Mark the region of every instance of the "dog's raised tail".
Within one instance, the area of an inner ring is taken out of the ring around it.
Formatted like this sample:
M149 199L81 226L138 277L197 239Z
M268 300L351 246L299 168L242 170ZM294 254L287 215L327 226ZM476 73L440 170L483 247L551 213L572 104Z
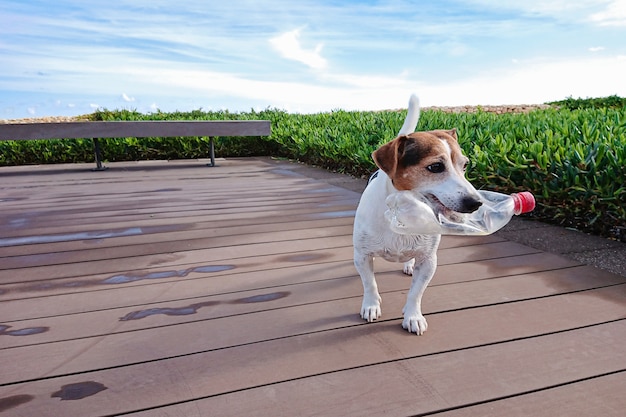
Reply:
M412 94L409 101L409 104L406 118L402 127L400 130L398 135L408 135L414 132L417 126L420 114L420 108L419 99L416 94Z

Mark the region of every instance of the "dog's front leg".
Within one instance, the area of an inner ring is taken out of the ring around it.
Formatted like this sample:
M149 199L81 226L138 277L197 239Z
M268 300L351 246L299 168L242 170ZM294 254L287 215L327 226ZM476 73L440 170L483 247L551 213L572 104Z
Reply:
M437 264L437 255L434 253L421 263L415 266L413 272L411 285L403 311L404 318L402 324L403 328L418 335L422 335L427 329L427 322L421 311L421 300L425 290L433 276L435 272Z
M371 322L381 317L381 298L379 294L377 285L374 274L373 262L374 258L371 256L362 254L355 247L354 254L354 263L362 281L364 292L360 314L362 318L370 322Z

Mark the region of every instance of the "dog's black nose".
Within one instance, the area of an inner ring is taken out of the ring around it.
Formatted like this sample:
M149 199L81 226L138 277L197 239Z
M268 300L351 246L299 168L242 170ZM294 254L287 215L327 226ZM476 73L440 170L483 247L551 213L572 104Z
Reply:
M476 211L482 204L483 203L479 200L471 197L466 197L462 200L463 212L466 213L470 213Z

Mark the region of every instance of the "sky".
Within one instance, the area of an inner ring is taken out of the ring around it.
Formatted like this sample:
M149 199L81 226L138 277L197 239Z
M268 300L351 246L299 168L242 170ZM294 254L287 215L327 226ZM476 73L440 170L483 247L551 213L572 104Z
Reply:
M535 104L575 97L626 96L626 0L442 0L436 1L412 0L348 1L332 0L89 0L0 0L0 119L88 114L97 109L131 109L146 113L159 111L222 110L241 112L273 108L301 114L338 110L376 110L406 108L410 94L417 93L423 106Z

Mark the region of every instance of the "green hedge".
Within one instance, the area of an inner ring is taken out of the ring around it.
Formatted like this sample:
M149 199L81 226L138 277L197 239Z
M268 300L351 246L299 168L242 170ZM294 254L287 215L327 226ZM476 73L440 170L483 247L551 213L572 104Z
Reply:
M524 114L497 114L480 111L476 113L447 113L436 110L424 110L417 129L426 130L457 127L461 146L473 162L467 176L476 187L510 193L515 191L530 190L537 196L538 207L533 216L559 224L606 236L623 239L626 231L626 107L613 97L604 100L590 99L580 101L575 105L539 110ZM216 142L216 154L221 157L267 155L289 158L358 176L369 175L375 168L370 155L379 146L395 137L404 120L405 112L392 111L372 112L350 112L341 110L315 114L290 114L280 110L269 109L239 113L202 111L142 114L134 111L98 111L89 116L93 120L240 120L264 119L272 121L272 135L266 138L219 138ZM152 138L142 139L129 138L101 140L105 159L109 161L148 159L173 159L206 157L208 153L208 138ZM70 162L89 162L93 160L91 140L59 140L55 141L22 141L0 142L0 165Z

